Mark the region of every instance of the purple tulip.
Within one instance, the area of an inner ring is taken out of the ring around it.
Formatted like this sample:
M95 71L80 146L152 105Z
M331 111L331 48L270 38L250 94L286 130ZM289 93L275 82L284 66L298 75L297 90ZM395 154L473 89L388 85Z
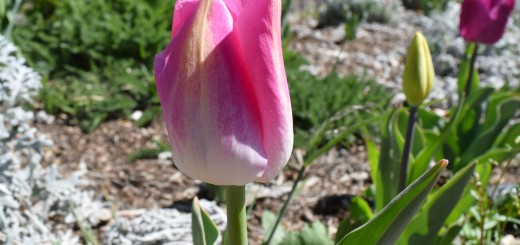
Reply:
M515 5L515 0L464 0L461 7L460 24L460 33L465 40L473 42L488 44L492 44L498 41L502 36L505 30L509 16Z
M155 76L169 138L171 144L174 163L183 172L193 178L217 185L242 185L255 181L267 182L278 174L290 157L293 141L292 114L289 94L284 67L281 43L281 0L177 0L174 15L171 41L166 49L155 57Z

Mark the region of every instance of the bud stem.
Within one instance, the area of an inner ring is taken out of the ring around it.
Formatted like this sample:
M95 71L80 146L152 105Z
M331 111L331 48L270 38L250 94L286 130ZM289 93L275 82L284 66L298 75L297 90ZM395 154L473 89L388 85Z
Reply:
M478 44L475 44L471 55L470 66L469 70L468 79L465 86L465 92L466 98L469 97L470 93L471 93L473 81L474 69L476 61L476 59L478 55Z
M227 235L228 245L248 245L247 230L246 212L245 195L245 186L226 186L226 194L227 216Z
M407 131L406 135L404 148L403 150L399 181L398 192L402 192L406 186L408 166L411 147L413 144L414 132L414 128L415 122L417 118L417 112L418 106L411 106L409 110L410 115L409 116L407 127Z

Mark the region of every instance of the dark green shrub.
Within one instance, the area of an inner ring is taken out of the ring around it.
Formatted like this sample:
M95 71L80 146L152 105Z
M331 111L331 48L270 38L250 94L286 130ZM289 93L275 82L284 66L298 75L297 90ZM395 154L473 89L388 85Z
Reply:
M119 0L94 0L88 1L66 0L55 1L51 0L35 0L26 2L21 11L23 17L17 24L13 33L13 39L21 49L29 64L45 76L45 87L42 92L41 99L48 113L67 113L71 123L77 124L87 131L94 129L99 123L107 119L130 115L133 110L145 110L147 118L152 118L149 114L158 114L158 100L153 79L153 56L165 47L170 40L172 12L174 1L153 0L147 1Z

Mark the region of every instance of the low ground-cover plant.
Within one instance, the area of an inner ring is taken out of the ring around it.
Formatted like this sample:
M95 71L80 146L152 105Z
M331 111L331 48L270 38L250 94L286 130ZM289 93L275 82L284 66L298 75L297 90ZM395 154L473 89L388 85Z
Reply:
M318 28L322 28L328 26L332 26L344 23L345 27L346 39L351 40L355 38L357 29L360 24L364 22L370 22L386 23L392 20L392 10L377 2L372 0L367 1L365 0L327 0L321 5L318 18Z
M61 1L34 0L25 1L16 20L12 35L13 41L20 47L23 54L27 57L28 63L44 76L44 86L40 98L47 112L55 114L64 112L72 123L79 125L86 131L92 130L101 122L108 119L127 116L136 110L142 110L146 113L138 124L145 125L158 114L158 99L154 91L155 87L152 71L153 57L166 44L171 26L171 6L174 1L136 1L121 0L113 1L96 0L92 1L81 1L67 0Z
M405 8L413 10L422 12L426 14L429 14L435 11L441 11L445 10L449 2L449 0L436 0L432 1L428 0L402 0L401 2Z
M341 76L333 71L322 79L300 69L302 65L306 63L305 59L291 51L285 51L284 55L287 77L290 88L295 130L295 146L310 151L310 142L320 145L336 136L340 132L353 126L360 121L365 120L373 115L384 110L388 107L391 97L387 89L373 80L358 75ZM351 135L348 142L352 143L355 138Z
M96 244L95 237L86 234L92 225L99 224L100 220L98 214L106 210L106 203L102 202L94 191L84 189L88 181L84 177L85 172L81 170L72 174L68 177L64 177L60 174L56 165L46 167L42 166L43 148L52 145L52 141L43 135L32 123L35 119L36 113L24 109L41 87L41 76L25 64L24 58L20 57L17 48L0 34L0 244L56 244L71 245L80 243L80 238L74 231L75 224L87 227L82 231L85 244Z

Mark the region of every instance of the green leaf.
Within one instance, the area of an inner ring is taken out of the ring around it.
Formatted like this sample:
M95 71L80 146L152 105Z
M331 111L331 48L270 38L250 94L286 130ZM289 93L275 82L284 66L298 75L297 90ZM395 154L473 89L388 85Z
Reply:
M266 234L270 234L273 227L275 223L277 218L275 214L274 213L267 210L263 212L262 217L262 228L264 229L265 233ZM283 229L283 227L279 226L276 230L271 240L271 244L269 245L276 245L280 244L283 239L285 235L285 233ZM263 243L264 241L265 243L268 238L268 236L266 236L265 235Z
M357 196L353 198L352 199L349 206L351 215L351 217L357 220L363 221L367 221L371 219L374 215L369 205L366 200L358 196Z
M416 155L426 147L426 141L425 130L418 126L414 126L414 133L413 144L412 146L410 159L414 159L415 154Z
M3 18L6 16L7 3L7 0L0 0L0 28L1 26Z
M381 119L381 116L374 116L369 118L342 131L336 136L330 140L323 146L319 147L318 149L314 149L309 153L305 154L304 165L308 166L312 164L314 160L338 144L348 136L352 134L357 130Z
M366 200L356 195L350 202L349 207L350 217L344 220L339 224L335 239L335 243L337 243L347 234L358 227L364 224L374 216L369 204L366 201Z
M458 88L459 98L460 98L465 89L469 74L470 67L471 63L471 58L472 54L476 51L476 45L473 43L467 43L467 48L466 46L465 54L459 65L458 84ZM472 83L472 88L471 92L473 92L478 86L479 81L478 76L478 72L475 68Z
M374 186L377 186L378 167L379 157L380 153L375 142L371 140L367 137L365 137L365 143L367 151L367 155L370 167L370 172L372 180Z
M436 137L434 141L428 143L426 148L423 149L411 163L410 170L407 183L410 183L415 180L425 172L431 160L449 135L452 128L456 123L463 109L465 103L464 101L464 97L461 98L460 105L456 109L455 113L441 133L440 136Z
M333 243L329 238L325 226L319 222L315 222L312 224L307 224L301 232L290 232L285 236L283 240L280 244L287 245L332 245Z
M387 244L394 244L411 219L438 180L442 170L446 168L448 161L442 160L417 179L380 211L377 215L364 225L345 236L337 245L360 244L366 245Z
M493 147L511 147L513 148L519 144L515 142L516 140L520 135L520 123L517 123L508 128L502 133L498 136L493 145Z
M306 225L300 235L303 243L302 244L312 245L316 244L325 245L332 245L333 243L329 238L327 231L324 225L317 221L310 225Z
M217 227L206 212L201 208L197 197L194 197L192 205L192 229L193 245L214 245L219 235L219 232Z
M422 107L419 107L417 112L418 114L418 121L422 128L426 130L426 129L430 130L436 128L442 128L446 125L444 119L435 113L431 111L423 109Z
M479 162L476 169L477 174L477 180L480 186L479 189L480 189L484 192L483 193L487 191L487 189L491 175L492 170L492 166L493 165L488 162ZM486 200L487 202L487 198L483 199ZM483 202L483 200L479 201Z
M486 102L495 91L495 88L486 87L488 88L480 88L472 92L470 96L455 109L462 108L456 120L452 126L453 128L453 133L446 135L446 142L444 149L443 156L449 159L454 159L459 156L465 151L475 136L475 132L479 123L482 112L482 104Z
M349 232L358 227L354 227L356 223L352 220L349 218L345 219L343 219L339 224L337 230L334 243L339 243Z
M155 141L156 147L154 148L150 148L140 149L133 152L128 155L127 159L129 162L133 162L140 159L148 159L157 158L158 155L163 152L170 151L171 149L170 145L163 143L157 141L156 143Z
M487 151L492 145L502 130L512 118L513 118L520 107L520 96L508 93L500 93L492 96L488 105L485 117L486 120L479 130L477 136L473 139L468 147L468 150L463 153L461 157L461 160L454 163L454 170L457 170L472 162L471 161L476 157Z
M376 191L375 210L376 212L380 210L394 198L397 194L398 179L400 167L401 154L404 142L404 139L402 135L399 131L399 123L398 123L400 115L405 113L405 109L397 109L387 114L382 122L381 131L381 144L380 155L377 169L378 169L376 180L375 182L376 186Z
M459 234L462 229L462 225L452 225L448 230L440 239L440 241L436 244L441 245L450 245L454 244L452 242Z
M149 109L144 111L142 116L136 121L136 125L139 127L143 127L147 126L161 113L161 109L159 107L155 107L151 109Z
M450 215L448 217L445 223L447 225L456 225L456 224L461 216L462 215L468 212L468 211L475 201L475 197L471 194L472 189L472 185L467 185L465 188L461 198L457 203Z
M398 244L427 244L435 240L440 230L448 217L457 204L458 200L460 199L469 180L472 176L475 168L475 164L471 164L460 171L444 185L432 194L418 213L408 225L399 239Z
M127 158L129 162L133 162L139 159L148 159L157 158L158 154L159 154L165 151L166 150L155 148L148 148L146 149L140 149L136 151L129 154Z
M508 159L515 152L513 148L506 146L507 147L500 148L496 147L491 149L487 151L483 154L477 157L470 162L486 163L487 164L492 161L500 163Z
M280 244L287 245L303 245L303 241L302 243L300 236L300 233L293 231L291 231L286 235Z

